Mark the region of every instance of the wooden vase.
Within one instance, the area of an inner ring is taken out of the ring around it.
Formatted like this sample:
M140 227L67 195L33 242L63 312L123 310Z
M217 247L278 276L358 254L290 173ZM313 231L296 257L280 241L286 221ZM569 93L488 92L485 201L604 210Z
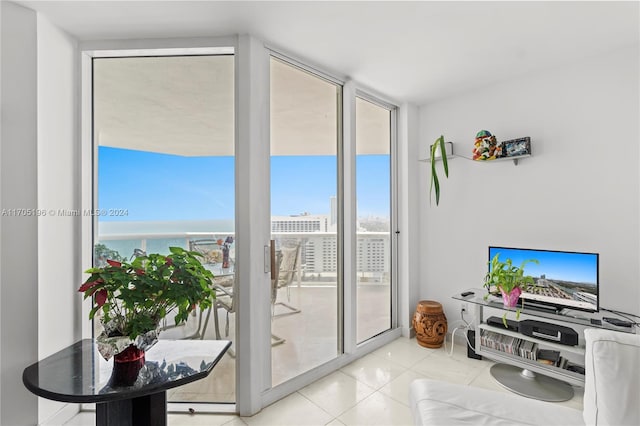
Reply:
M429 300L423 300L418 303L416 309L413 319L413 327L416 333L416 337L417 341L421 346L429 348L440 348L444 342L445 337L447 330L447 320L440 303Z

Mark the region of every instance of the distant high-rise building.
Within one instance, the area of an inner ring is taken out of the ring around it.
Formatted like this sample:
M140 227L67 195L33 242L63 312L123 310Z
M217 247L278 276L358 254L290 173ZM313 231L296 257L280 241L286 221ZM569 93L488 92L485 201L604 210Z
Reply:
M290 232L294 233L319 232L329 232L328 216L324 215L320 215L302 214L303 215L289 216L272 216L271 221L271 228L272 232Z
M291 233L295 234L316 233L320 235L298 236L292 237L303 241L301 254L306 273L337 273L338 260L336 235L338 216L338 202L336 196L330 196L330 215L324 215L304 213L299 215L283 216L271 216L271 229L273 233ZM382 235L378 232L368 232L358 227L357 252L357 271L381 273L390 271L390 248L389 237Z

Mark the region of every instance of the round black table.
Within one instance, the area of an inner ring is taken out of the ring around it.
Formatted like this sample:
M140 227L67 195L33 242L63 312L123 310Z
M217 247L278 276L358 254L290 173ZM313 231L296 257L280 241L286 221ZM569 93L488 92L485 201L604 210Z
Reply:
M132 386L122 387L112 386L110 380L112 370L113 360L105 361L99 353L93 339L84 339L26 368L23 373L23 382L27 389L41 397L57 401L75 403L96 403L96 425L101 426L163 426L167 425L166 390L207 377L230 346L232 342L220 340L211 341L161 340L146 352L145 364L140 371L136 381Z

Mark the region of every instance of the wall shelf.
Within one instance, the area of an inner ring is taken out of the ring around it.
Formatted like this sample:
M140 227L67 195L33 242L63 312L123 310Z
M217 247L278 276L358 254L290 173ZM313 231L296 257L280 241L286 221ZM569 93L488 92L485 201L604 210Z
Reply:
M473 161L477 163L490 163L504 161L513 161L514 165L518 166L518 160L526 158L531 157L531 154L526 154L524 155L513 156L507 157L503 157L497 158L493 160L473 160L472 158L464 157L462 158L465 158L471 161Z
M528 158L531 157L531 154L516 155L510 156L500 157L493 160L474 160L470 157L464 156L456 153L453 142L446 142L447 146L447 160L457 158L461 158L478 163L491 163L505 161L513 161L514 165L517 166L520 159ZM430 157L425 159L420 159L417 161L424 162L431 162ZM436 161L440 161L440 157L436 156ZM502 143L511 142L512 141L506 141ZM525 139L529 140L528 136L527 138L520 138ZM451 148L449 151L449 145Z
M457 157L454 153L453 148L453 142L445 142L445 148L447 155L447 160L452 159ZM431 162L430 157L429 157L425 159L420 159L417 161L424 162ZM437 155L436 157L436 161L440 161L441 159L441 155ZM441 151L437 150L437 154Z

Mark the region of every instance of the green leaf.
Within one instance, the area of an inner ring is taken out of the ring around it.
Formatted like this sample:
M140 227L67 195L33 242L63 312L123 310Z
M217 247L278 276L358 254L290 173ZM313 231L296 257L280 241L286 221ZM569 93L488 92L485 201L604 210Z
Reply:
M431 169L430 190L429 195L430 200L433 192L435 192L436 205L439 205L440 191L440 183L437 174L436 161L436 154L439 148L440 149L444 172L447 179L449 173L447 156L446 155L446 148L443 134L430 146L430 157Z
M89 314L89 319L93 319L96 313L101 307L100 306L96 306L92 308Z
M435 193L436 205L439 205L440 192L440 188L439 181L436 174L432 174L433 181Z
M439 142L439 144L441 152L441 156L443 164L443 168L445 173L445 175L448 179L448 163L445 144L444 137L445 136L441 135L437 142Z

